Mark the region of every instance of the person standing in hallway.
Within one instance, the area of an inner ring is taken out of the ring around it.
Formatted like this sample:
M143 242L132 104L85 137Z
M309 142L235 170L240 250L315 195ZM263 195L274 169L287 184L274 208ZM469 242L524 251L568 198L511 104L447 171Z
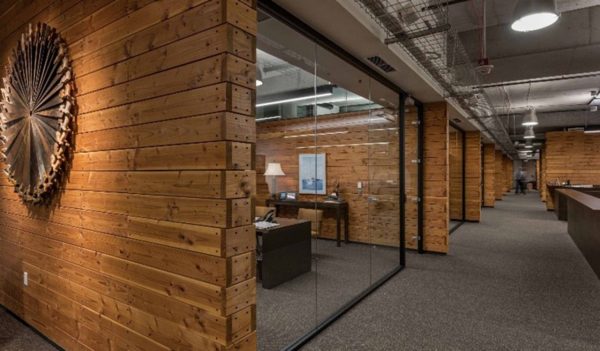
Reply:
M524 195L526 194L526 174L523 170L523 168L519 168L515 175L516 186L515 187L515 194L519 194L520 193Z

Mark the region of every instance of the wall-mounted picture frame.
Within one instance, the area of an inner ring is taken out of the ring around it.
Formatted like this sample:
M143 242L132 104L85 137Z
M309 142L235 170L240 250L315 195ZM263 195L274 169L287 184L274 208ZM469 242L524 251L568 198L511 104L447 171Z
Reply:
M325 152L320 154L299 154L299 194L311 194L326 195L326 156Z

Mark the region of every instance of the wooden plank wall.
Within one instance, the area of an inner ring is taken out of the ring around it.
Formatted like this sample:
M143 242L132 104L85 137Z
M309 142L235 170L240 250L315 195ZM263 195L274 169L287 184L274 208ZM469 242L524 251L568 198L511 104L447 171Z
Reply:
M546 183L547 185L546 174L546 147L547 146L543 145L540 151L540 158L541 162L540 169L540 182L538 186L540 193L541 200L546 203L547 193L547 188Z
M505 174L506 176L505 169L504 156L501 150L496 150L495 153L495 201L502 200L505 190Z
M398 133L394 122L370 122L370 116L378 112L364 111L352 113L319 116L318 122L312 117L262 122L257 125L257 136L256 151L258 159L264 159L265 164L272 162L279 162L286 176L277 177L277 190L298 192L299 162L299 154L310 153L326 153L326 185L328 194L334 190L335 183L339 182L342 196L349 204L349 237L350 241L395 246L399 246L399 156ZM334 239L336 234L335 212L324 214L321 237ZM327 195L300 194L298 199L309 201L324 201ZM268 195L267 187L260 187L256 203L263 204ZM368 203L369 196L377 196L377 203ZM362 182L364 189L357 189L357 182ZM286 215L295 216L295 212Z
M484 174L483 178L484 184L484 188L483 205L486 207L495 207L495 164L496 166L495 157L495 144L484 144L483 151L483 160Z
M587 134L579 131L546 132L545 155L545 168L545 180L544 184L558 181L563 182L570 180L571 184L600 184L600 135L594 134ZM547 195L546 189L546 205L548 209L553 209L553 199Z
M482 196L482 179L481 134L479 131L467 131L465 136L466 152L465 171L466 205L466 212L465 216L467 221L472 221L479 222L481 218Z
M253 145L255 140L254 111L256 11L252 0L59 0L53 1L19 1L0 15L0 44L2 66L28 23L45 22L58 29L68 44L76 82L78 111L74 154L70 173L61 193L47 206L23 205L4 177L0 178L0 303L67 350L255 350L255 235L252 223ZM29 286L21 284L24 270L29 273Z
M449 184L448 127L447 106L445 102L437 102L424 105L424 200L424 248L427 251L443 253L448 253L449 221Z
M463 220L463 162L466 162L463 158L463 132L462 132L449 126L449 143L448 147L449 159L449 212L451 220Z

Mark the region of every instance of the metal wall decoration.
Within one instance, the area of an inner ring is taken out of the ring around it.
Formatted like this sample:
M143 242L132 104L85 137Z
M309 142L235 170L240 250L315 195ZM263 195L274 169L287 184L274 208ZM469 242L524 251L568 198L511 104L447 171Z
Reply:
M5 172L24 201L37 203L48 197L57 186L58 180L65 167L67 153L70 149L71 127L74 117L74 94L72 84L72 74L66 45L56 30L45 24L29 25L28 31L22 35L9 60L7 74L3 79L2 98L0 111L2 139L2 153L6 167Z

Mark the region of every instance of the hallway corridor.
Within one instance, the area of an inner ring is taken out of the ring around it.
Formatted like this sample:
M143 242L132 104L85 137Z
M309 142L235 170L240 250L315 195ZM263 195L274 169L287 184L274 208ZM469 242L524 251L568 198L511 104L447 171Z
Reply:
M483 210L482 223L466 223L451 235L451 251L447 256L408 254L406 269L310 343L305 350L569 350L600 350L600 282L568 235L566 222L556 220L554 213L546 211L536 192L525 196L509 194L496 203L496 208Z

